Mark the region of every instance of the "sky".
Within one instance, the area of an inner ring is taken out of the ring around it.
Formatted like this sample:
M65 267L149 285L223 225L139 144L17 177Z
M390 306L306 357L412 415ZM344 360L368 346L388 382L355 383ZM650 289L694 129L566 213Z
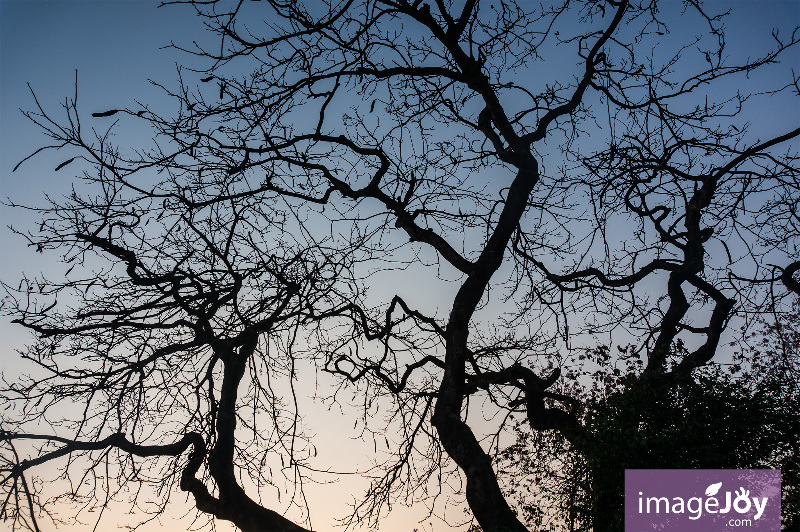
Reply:
M70 189L70 174L51 171L64 159L55 153L42 156L12 172L18 162L42 145L43 139L35 127L22 117L19 109L31 109L34 104L31 88L45 107L56 109L75 89L76 70L78 97L85 114L133 104L134 99L157 104L161 92L148 79L171 84L176 78L177 65L187 65L187 59L177 51L163 48L173 41L186 43L203 35L197 21L182 8L170 7L156 9L158 2L147 0L0 0L0 198L11 198L17 203L38 202L44 193L58 195ZM747 53L749 47L757 47L774 26L800 21L800 0L733 0L734 16L728 26L729 34L742 36L730 42L731 52ZM0 205L0 279L14 284L24 272L48 271L40 256L6 227L23 227L36 219L28 213ZM319 513L317 530L330 530L334 516L343 517L342 505L359 493L357 486L346 480L325 489L313 490L318 499L309 502ZM409 510L399 508L380 528L388 532L410 532L414 527L429 532L449 529L434 518L430 524L417 524L428 513L420 507ZM0 316L0 365L8 373L14 371L15 350L27 341L26 333ZM800 109L766 106L762 114L764 127L774 127L783 121L796 122ZM142 528L143 532L184 527L187 521L176 521L187 508L179 507L170 511L161 521ZM338 443L329 440L331 452L345 455L359 449L358 445L339 433ZM320 426L332 428L339 422L330 412ZM125 518L109 515L105 529L117 520L122 523ZM663 3L678 8L677 0Z

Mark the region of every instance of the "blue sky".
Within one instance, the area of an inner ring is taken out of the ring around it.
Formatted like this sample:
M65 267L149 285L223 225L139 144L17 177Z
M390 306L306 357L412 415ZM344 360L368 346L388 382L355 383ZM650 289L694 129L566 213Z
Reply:
M149 82L148 78L170 85L176 78L176 64L186 64L186 57L174 50L163 49L171 40L184 43L203 36L199 23L185 8L168 7L156 9L158 2L147 0L0 0L0 196L24 203L35 203L44 193L59 194L69 190L70 172L53 173L53 168L64 159L56 153L47 154L24 165L15 173L10 172L16 164L45 142L36 128L21 116L19 109L31 109L34 103L27 84L33 88L43 105L54 111L73 92L76 70L81 108L85 114L125 106L134 106L134 100L157 103L161 91ZM734 0L731 4L736 11L728 26L730 52L747 55L762 50L771 29L777 25L786 26L800 22L800 0ZM37 254L7 229L7 225L23 226L34 218L26 213L0 206L0 278L13 283L24 271L32 273L48 269ZM360 493L358 488L345 482L319 495L327 503L317 503L322 510L317 526L321 530L329 529L333 515L343 516L343 503ZM800 110L795 103L788 109L776 100L776 105L764 104L758 128L784 131L800 120ZM13 349L25 342L26 334L0 317L0 366L9 366L14 358ZM389 532L410 532L415 526L430 532L430 527L417 525L416 520L425 516L418 507L413 513L397 513L380 529ZM663 2L663 6L679 8L677 0ZM795 51L792 62L800 69L800 55ZM163 529L163 524L155 523L143 531ZM341 438L336 447L343 450L349 444ZM706 5L717 6L721 2L711 1ZM446 530L440 523L434 530ZM143 139L131 138L133 144Z

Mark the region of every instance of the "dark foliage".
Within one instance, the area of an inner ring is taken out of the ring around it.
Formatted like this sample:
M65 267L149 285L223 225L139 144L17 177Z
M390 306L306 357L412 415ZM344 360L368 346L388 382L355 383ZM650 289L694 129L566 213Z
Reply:
M606 347L596 349L586 358L604 368L577 380L594 382L576 394L585 398L584 433L574 447L560 434L536 435L523 425L517 425L517 442L502 453L503 467L513 480L508 486L534 528L552 526L554 530L623 530L624 469L780 469L782 473L782 508L783 530L795 530L800 516L797 502L800 455L800 385L797 376L800 366L800 316L796 311L783 316L778 325L763 322L759 331L750 333L751 348L737 354L732 365L713 365L675 380L654 379L648 382L640 379L640 359L628 357L624 368L616 372L607 370L611 357ZM670 360L680 359L685 348L677 344ZM529 504L529 496L547 504Z

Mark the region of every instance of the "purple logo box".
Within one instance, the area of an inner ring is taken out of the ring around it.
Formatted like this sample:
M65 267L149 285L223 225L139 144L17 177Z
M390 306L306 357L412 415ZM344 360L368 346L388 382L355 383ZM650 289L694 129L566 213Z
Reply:
M625 532L671 531L682 532L780 532L781 480L781 470L625 470Z

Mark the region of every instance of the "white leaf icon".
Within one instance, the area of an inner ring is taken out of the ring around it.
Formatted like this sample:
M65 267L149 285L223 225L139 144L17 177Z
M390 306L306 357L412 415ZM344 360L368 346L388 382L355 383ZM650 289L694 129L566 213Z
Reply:
M719 490L722 484L722 482L718 482L720 483L713 484L707 487L705 494L707 496L714 496Z

